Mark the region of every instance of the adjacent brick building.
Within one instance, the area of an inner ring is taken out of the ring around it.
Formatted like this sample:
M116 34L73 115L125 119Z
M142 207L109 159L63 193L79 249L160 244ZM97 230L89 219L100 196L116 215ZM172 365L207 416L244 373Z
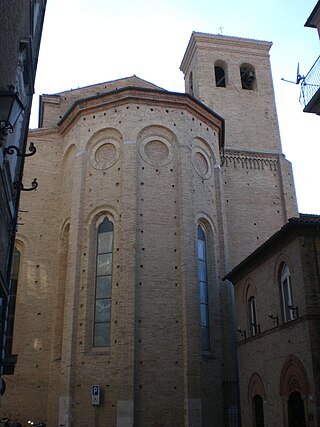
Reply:
M320 426L320 420L320 325L320 217L312 215L302 215L291 219L282 228L228 274L226 278L234 282L238 329L239 373L242 425L249 426L282 426L286 427L297 426Z
M115 81L41 97L39 129L30 132L29 138L37 147L37 156L28 162L27 177L32 178L37 171L39 187L35 195L23 198L21 222L27 225L20 228L17 247L21 255L19 281L25 285L18 292L14 349L19 355L19 363L0 407L4 416L12 414L21 421L46 419L48 426L142 426L237 426L239 422L233 291L231 283L221 281L225 274L297 213L291 167L281 150L269 61L271 43L223 36L193 33L181 65L186 83L186 94L168 92L135 76ZM100 385L100 405L91 404L91 385Z
M27 145L27 137L37 63L46 4L46 0L3 0L1 4L0 25L0 143L0 374L13 374L16 361L16 355L12 355L12 340L16 286L16 281L11 279L12 264L20 195L21 188L30 188L30 183L22 182L24 161ZM6 113L10 111L7 106L9 99L14 99L18 108L10 110L17 113L8 117Z

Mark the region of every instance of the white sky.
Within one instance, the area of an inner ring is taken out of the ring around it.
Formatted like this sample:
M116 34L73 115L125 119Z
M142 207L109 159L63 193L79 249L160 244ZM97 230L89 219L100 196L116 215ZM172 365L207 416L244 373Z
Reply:
M179 68L192 31L205 32L215 34L220 32L219 27L223 27L222 34L272 41L271 60L280 130L284 155L292 162L300 213L320 213L320 162L320 117L302 112L303 108L299 103L299 86L281 81L281 77L295 81L298 60L300 64L300 73L306 75L319 55L319 40L316 29L305 28L304 24L318 0L256 0L252 2L237 0L55 0L48 0L36 79L36 88L30 125L37 128L39 95L45 93L49 94L129 76L134 74L170 91L184 92L183 75Z

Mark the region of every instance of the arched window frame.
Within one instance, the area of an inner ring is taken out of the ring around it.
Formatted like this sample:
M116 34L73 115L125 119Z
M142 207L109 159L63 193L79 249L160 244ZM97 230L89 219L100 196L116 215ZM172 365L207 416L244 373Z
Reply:
M308 414L308 404L310 392L310 385L306 369L303 363L294 355L292 354L287 357L282 367L280 378L280 395L283 399L284 419L284 426L290 426L289 421L289 408L288 406L290 397L293 393L297 392L301 397L304 403L304 414Z
M247 391L248 395L247 396L249 404L251 401L252 409L252 425L258 427L263 427L264 425L264 419L257 426L256 412L255 399L257 395L261 398L260 402L260 404L262 399L262 403L263 405L266 399L266 394L264 386L262 379L259 374L256 372L254 373L253 373L250 379L248 384ZM264 406L262 406L262 411L264 408ZM264 414L262 413L263 417L264 417Z
M254 336L260 333L260 325L258 322L257 298L257 290L255 284L251 278L248 278L243 289L243 302L246 306L247 320L247 329L250 336Z
M288 322L295 319L295 312L293 306L292 290L291 281L291 275L289 267L285 262L281 267L280 280L281 295L282 303L283 318L284 322Z
M208 352L211 350L210 329L209 306L208 274L208 267L207 234L204 226L200 223L198 223L197 230L197 248L198 270L199 297L200 299L200 319L201 341L201 347L203 352Z
M114 223L106 217L103 217L97 225L96 240L96 252L95 283L94 309L93 332L93 347L108 347L110 343L111 315L111 295L112 291L113 259Z

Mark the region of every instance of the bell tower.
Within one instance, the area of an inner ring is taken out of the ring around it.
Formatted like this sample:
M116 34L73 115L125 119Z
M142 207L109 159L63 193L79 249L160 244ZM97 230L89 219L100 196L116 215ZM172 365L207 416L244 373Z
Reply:
M229 268L233 267L277 230L291 217L297 214L297 208L291 166L282 153L269 58L270 42L193 32L180 68L185 77L185 91L198 99L225 119L225 152L221 159L221 172L223 176L229 247Z

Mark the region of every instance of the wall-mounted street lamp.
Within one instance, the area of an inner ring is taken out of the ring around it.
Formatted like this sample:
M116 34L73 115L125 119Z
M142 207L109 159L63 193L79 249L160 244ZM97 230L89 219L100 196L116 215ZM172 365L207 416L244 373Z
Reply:
M22 102L19 98L18 94L15 90L14 86L10 85L7 89L1 88L0 91L0 144L2 143L1 141L8 133L12 133L15 125L20 115L24 109Z

